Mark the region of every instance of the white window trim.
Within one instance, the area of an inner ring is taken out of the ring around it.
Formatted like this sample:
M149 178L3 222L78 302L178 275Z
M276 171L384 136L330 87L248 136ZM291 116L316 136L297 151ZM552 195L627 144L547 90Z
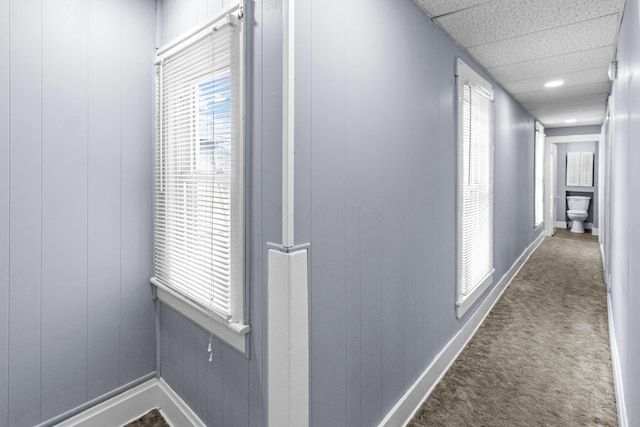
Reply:
M544 192L545 184L544 179L545 139L544 128L542 124L536 121L534 141L534 227L536 230L543 226L545 221L545 217L544 213L545 207ZM539 203L542 204L542 212L540 218L536 218L537 209ZM538 172L540 172L542 176L538 176ZM539 181L541 188L537 186ZM541 163L542 167L538 168ZM540 196L540 200L538 200L538 196Z
M465 82L472 83L475 88L484 95L493 101L494 98L492 85L479 74L460 59L456 60L456 91L457 107L456 116L457 138L456 143L458 151L460 148L460 143L463 139L463 129L461 125L460 91ZM463 294L460 278L458 254L458 248L456 254L456 314L459 319L465 314L484 292L493 282L493 277L495 270L493 266L478 286L467 295ZM458 185L456 190L457 194L458 205L456 215L457 228L459 227L460 219L459 213L460 193L460 161L459 154L456 158L456 167L458 171ZM492 246L491 261L491 265L493 265L493 248ZM460 240L459 232L457 231L456 242ZM492 129L495 123L491 123ZM492 189L492 192L495 188L495 183ZM493 165L493 159L491 163Z
M242 284L236 288L235 297L232 302L234 312L241 313L241 318L236 321L232 321L206 308L153 278L149 281L156 287L156 296L158 300L170 307L197 325L210 332L239 352L246 353L246 336L250 331L250 325L246 323L245 294L246 280L246 255L243 255L245 262L240 266L235 267L242 269ZM244 11L243 2L239 1L227 7L215 17L197 28L176 38L157 50L156 64L166 57L187 47L222 24L230 22L241 26L239 45L239 67L240 83L238 92L239 100L239 120L237 132L239 141L238 148L239 167L238 180L239 195L233 202L238 204L238 212L245 212L244 207L245 203L244 182L245 159L244 152L246 106L245 99L246 71L245 57L246 53L245 44L246 36L243 15ZM232 230L242 234L241 241L245 241L244 214L242 223L238 230Z

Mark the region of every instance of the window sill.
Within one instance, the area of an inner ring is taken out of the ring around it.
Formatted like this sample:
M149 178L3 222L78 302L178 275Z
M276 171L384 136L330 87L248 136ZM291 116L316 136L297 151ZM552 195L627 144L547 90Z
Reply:
M462 318L462 317L471 307L479 298L483 293L493 282L493 275L496 269L492 269L490 273L484 278L481 284L477 286L474 290L461 301L457 302L456 307L456 314L458 319Z
M250 325L238 323L232 323L217 314L206 309L172 289L152 278L150 281L156 287L157 297L160 301L184 316L197 325L210 332L229 345L241 353L246 353L246 336L250 331Z

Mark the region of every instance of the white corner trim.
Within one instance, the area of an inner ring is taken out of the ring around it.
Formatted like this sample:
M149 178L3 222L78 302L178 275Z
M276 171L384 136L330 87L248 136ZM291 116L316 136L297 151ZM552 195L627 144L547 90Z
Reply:
M284 0L282 4L283 24L283 85L282 98L283 104L282 127L282 245L291 248L294 244L294 188L295 178L294 174L295 154L295 74L296 70L295 49L295 0Z
M423 402L430 394L474 335L504 291L530 256L545 238L542 234L528 246L501 279L466 323L438 354L412 386L405 393L380 423L377 427L393 427L406 425L415 414Z
M250 332L250 326L246 324L231 323L219 316L202 308L192 301L170 288L152 278L151 283L156 286L158 299L182 315L207 331L212 333L225 342L237 350L242 353L246 353L246 342L245 335Z
M140 417L153 409L159 408L162 414L170 425L174 427L207 427L188 406L166 383L163 379L153 378L145 382L84 411L79 414L56 425L58 427L89 427L122 426Z
M275 249L269 249L268 254L268 363L268 427L304 427L309 425L309 328L307 250L305 249L289 253L282 252Z
M600 232L599 234L599 228L593 228L592 226L592 235L595 236L599 236Z
M613 375L615 394L617 406L618 422L620 427L628 427L628 422L621 370L620 369L620 362L615 333L615 327L613 322L613 318L611 298L611 294L607 293L607 301L608 315L611 356Z
M567 222L563 221L557 221L556 224L556 228L562 228L566 229L568 224Z

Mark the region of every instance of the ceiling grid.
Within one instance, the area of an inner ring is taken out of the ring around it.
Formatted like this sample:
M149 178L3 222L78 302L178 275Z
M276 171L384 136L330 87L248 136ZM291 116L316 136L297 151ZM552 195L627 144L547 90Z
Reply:
M610 62L615 59L615 49L625 0L414 0L428 15L481 65L532 114L547 127L602 124L607 96L611 86L607 72ZM562 80L564 85L554 88L547 88L543 85L550 80ZM576 123L564 123L570 119L575 119Z

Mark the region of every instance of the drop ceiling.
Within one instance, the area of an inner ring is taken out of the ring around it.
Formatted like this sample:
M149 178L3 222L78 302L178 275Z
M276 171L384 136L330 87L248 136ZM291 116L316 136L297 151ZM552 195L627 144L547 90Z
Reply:
M611 86L608 74L608 66L615 58L617 40L625 0L414 0L430 17L479 63L533 115L547 127L557 127L602 124L606 103ZM563 80L565 85L547 89L543 84L553 80ZM574 118L574 123L565 123Z

